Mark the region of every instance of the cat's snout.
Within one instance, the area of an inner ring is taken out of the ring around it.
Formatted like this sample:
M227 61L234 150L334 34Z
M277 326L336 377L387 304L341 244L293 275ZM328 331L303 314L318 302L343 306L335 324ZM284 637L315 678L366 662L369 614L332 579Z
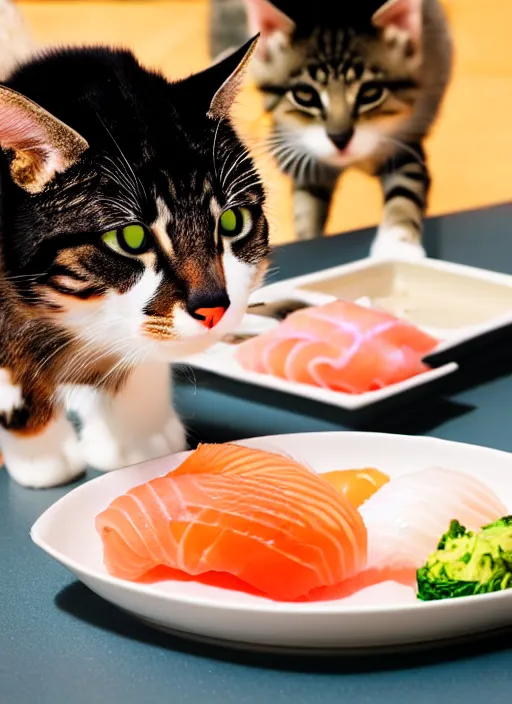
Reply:
M230 305L230 299L225 291L219 292L215 294L192 295L187 302L187 312L194 318L202 323L206 328L210 329L217 325L223 317Z
M341 132L335 133L328 133L328 137L333 143L337 149L341 151L345 149L351 140L354 134L354 129L355 128L351 127Z
M227 309L223 307L215 307L211 308L200 308L195 310L193 314L195 318L199 319L202 324L209 329L213 328L222 318Z

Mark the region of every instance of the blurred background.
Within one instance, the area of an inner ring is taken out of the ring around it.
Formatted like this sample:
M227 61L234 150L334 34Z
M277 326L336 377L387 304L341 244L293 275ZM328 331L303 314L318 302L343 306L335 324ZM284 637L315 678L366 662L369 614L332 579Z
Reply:
M427 149L433 177L429 211L431 215L453 212L512 200L512 0L444 0L455 41L455 71L442 114L427 144ZM44 45L68 45L104 43L131 48L146 66L160 69L169 79L182 77L207 66L209 62L208 37L209 0L114 0L107 2L88 0L18 0L18 4L36 40ZM259 98L249 84L236 105L235 118L240 131L251 143L269 191L274 244L291 241L293 237L290 186L265 153L264 138L268 128ZM381 211L381 195L378 183L356 172L350 172L343 176L328 223L328 233L337 233L377 224Z

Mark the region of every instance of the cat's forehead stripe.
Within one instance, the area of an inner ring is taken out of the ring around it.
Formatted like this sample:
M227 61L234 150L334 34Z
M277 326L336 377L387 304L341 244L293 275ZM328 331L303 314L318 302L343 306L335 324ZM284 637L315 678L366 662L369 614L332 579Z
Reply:
M220 216L221 212L221 207L218 202L216 198L212 194L210 201L210 210L214 218L216 219Z
M157 218L151 226L151 229L162 250L170 257L173 255L174 251L167 229L171 219L170 211L162 198L158 197L156 201L157 207Z

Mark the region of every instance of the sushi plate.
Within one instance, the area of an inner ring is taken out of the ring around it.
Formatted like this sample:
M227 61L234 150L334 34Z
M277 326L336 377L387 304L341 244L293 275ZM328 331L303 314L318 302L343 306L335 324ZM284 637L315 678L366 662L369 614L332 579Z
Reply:
M64 566L96 594L154 628L197 640L222 643L242 649L315 653L331 652L352 653L443 645L454 640L475 638L512 625L512 590L495 593L435 602L421 602L416 598L413 588L391 581L367 587L345 598L313 603L279 603L249 594L194 582L169 580L150 584L133 583L109 576L103 564L101 541L94 528L94 519L114 498L134 486L164 474L180 464L186 452L123 469L101 476L71 491L47 510L31 528L31 537L39 547ZM246 446L288 452L320 473L335 469L374 465L392 477L433 465L443 466L478 477L497 493L512 513L512 455L487 448L428 438L357 432L335 432L275 436L239 441Z
M242 384L257 386L331 405L350 411L355 411L394 398L406 402L408 391L427 394L442 388L444 378L457 371L459 360L478 349L488 340L495 343L512 330L512 277L491 271L426 258L418 262L362 260L278 282L264 287L253 294L249 311L236 333L203 353L187 358L186 363L204 371ZM291 302L306 305L320 305L341 298L382 309L413 324L440 340L439 345L424 358L430 369L409 379L381 389L360 394L350 394L295 382L245 370L234 357L238 343L249 336L270 330L279 324L279 317ZM271 310L278 311L274 317Z

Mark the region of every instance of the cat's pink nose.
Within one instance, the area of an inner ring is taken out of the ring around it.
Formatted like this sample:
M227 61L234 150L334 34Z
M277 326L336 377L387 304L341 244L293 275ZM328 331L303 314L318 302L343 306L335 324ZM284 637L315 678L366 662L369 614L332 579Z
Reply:
M213 328L214 326L218 324L224 315L228 307L221 306L217 306L219 307L199 308L194 311L194 315L203 325L209 329Z

